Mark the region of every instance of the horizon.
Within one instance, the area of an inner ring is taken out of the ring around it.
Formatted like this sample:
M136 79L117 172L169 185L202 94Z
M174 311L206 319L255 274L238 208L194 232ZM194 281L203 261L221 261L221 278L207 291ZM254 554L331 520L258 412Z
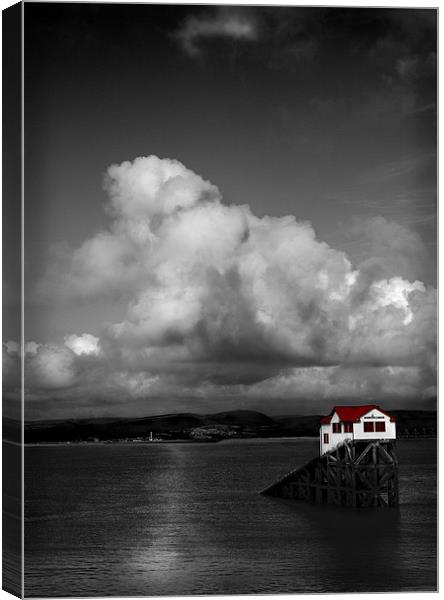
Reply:
M437 107L436 88L437 10L431 9L165 5L123 5L52 3L25 3L25 70L26 169L25 174L25 420L51 420L181 412L210 413L241 409L277 414L323 413L335 402L390 404L401 409L420 409L436 402L436 351ZM16 414L20 393L20 350L12 325L21 286L13 263L4 258L4 398L6 414Z
M334 407L326 414L317 412L311 413L280 413L276 414L263 412L249 409L237 409L208 413L188 411L172 413L163 413L147 414L143 416L114 416L88 417L52 419L33 419L25 420L25 423L49 422L78 421L111 420L140 420L161 417L165 417L182 415L214 416L219 414L244 413L251 413L263 415L272 419L280 417L317 417L321 418L331 413L335 407ZM437 407L435 404L435 408L428 407L414 408L390 408L382 407L387 412L432 412L437 412ZM373 406L381 408L378 404ZM354 406L352 405L342 405L345 406Z

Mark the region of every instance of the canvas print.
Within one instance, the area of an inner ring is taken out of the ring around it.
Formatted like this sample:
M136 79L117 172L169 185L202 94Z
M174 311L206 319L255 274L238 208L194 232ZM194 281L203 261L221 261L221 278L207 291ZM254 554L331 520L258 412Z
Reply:
M11 82L5 94L7 179L4 190L3 376L4 480L4 589L21 597L79 597L437 591L436 252L437 206L437 8L394 8L25 2L4 11L4 76Z

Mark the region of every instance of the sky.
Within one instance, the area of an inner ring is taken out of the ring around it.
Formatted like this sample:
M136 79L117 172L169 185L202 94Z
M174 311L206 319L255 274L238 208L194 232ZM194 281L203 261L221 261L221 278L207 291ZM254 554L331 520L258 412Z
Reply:
M436 10L396 9L74 4L25 3L25 414L28 419L48 419L253 409L269 414L329 412L332 405L374 401L388 408L431 408L436 394ZM18 346L5 320L3 361L8 399L16 399ZM6 290L13 289L13 269L5 266Z

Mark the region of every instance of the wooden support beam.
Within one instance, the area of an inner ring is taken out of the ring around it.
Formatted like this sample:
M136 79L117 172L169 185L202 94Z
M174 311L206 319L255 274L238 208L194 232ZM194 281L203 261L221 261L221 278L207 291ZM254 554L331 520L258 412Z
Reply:
M370 441L365 445L361 442L347 442L331 452L311 461L302 467L291 472L263 492L275 496L302 500L320 505L325 503L353 507L369 507L396 506L399 501L399 487L396 456L393 444L387 440Z

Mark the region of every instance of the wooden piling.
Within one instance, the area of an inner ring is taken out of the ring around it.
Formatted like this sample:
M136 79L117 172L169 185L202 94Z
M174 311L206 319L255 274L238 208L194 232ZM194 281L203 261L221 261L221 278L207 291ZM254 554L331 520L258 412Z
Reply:
M261 492L262 494L307 501L318 505L330 504L355 508L370 507L397 506L399 502L398 464L394 440L378 440L358 441L346 440L343 444L291 472Z

